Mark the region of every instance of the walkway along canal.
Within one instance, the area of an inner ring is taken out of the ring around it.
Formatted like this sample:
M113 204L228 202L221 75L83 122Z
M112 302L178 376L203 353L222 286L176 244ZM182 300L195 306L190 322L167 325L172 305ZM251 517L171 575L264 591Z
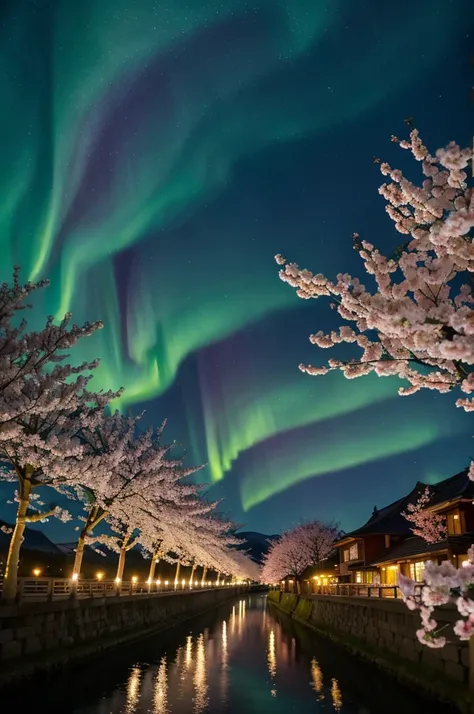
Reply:
M96 657L14 689L2 691L2 710L26 711L36 707L46 714L218 714L287 714L292 711L301 714L401 714L419 714L427 710L432 714L452 714L447 705L438 705L404 689L373 666L324 639L267 605L265 595L245 594L188 623Z

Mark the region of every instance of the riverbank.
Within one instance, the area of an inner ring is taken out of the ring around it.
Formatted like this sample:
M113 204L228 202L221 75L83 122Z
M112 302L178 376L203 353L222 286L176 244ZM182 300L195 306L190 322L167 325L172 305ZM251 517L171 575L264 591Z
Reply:
M263 714L294 712L301 714L401 714L457 714L451 708L428 699L419 692L412 693L362 659L351 654L275 609L268 610L265 596L244 594L236 597L185 623L70 666L30 680L25 685L2 689L2 706L5 711L29 711L35 705L48 714L135 714L147 712L158 714L241 714L245 712Z
M400 682L424 691L429 695L456 705L463 714L472 714L474 710L473 698L467 687L469 675L469 649L466 643L451 645L439 650L433 650L423 646L417 641L415 633L420 624L416 614L411 612L400 601L385 599L352 598L329 596L314 596L308 598L294 594L271 591L267 598L270 605L277 608L297 621L383 669ZM445 618L450 625L451 611L446 611Z
M244 586L228 587L228 588L148 595L32 603L21 605L0 605L0 687L9 685L27 677L79 660L86 659L93 654L113 648L174 626L216 607L246 590Z

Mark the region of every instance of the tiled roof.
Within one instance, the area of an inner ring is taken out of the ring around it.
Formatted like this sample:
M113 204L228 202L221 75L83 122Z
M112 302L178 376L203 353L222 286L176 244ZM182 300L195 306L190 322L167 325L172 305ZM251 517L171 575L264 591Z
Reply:
M430 507L447 501L455 500L461 498L474 499L474 482L469 479L467 468L461 472L451 477L429 487L433 497L430 503Z
M434 544L428 544L422 539L418 537L410 537L386 551L384 555L373 562L372 565L378 565L389 562L417 556L422 556L445 551L449 549L458 554L465 554L470 546L474 543L474 532L461 535L453 536L449 536L447 540Z
M373 514L365 524L359 528L346 534L339 542L348 539L373 534L402 535L410 536L412 532L410 524L402 514L410 503L415 503L428 485L418 481L413 490L404 497L379 510L375 509ZM432 497L429 505L434 506L461 498L474 499L474 482L469 480L467 469L451 477L429 487Z
M426 487L426 484L418 482L413 490L406 496L398 500L379 510L375 510L369 520L361 527L351 532L347 533L341 541L347 538L356 537L373 534L402 535L411 535L411 527L409 523L402 514L406 509L409 503L415 503Z

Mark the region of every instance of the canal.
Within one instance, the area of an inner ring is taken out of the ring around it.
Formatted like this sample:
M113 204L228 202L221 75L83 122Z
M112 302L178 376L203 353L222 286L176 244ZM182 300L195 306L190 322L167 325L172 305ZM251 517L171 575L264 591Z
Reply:
M101 655L89 661L19 687L15 691L2 693L2 710L58 712L68 714L199 714L227 712L231 714L281 714L291 712L302 714L381 714L418 714L429 709L431 714L451 714L447 706L438 706L399 686L371 665L351 655L276 611L267 609L265 595L246 595L183 626Z

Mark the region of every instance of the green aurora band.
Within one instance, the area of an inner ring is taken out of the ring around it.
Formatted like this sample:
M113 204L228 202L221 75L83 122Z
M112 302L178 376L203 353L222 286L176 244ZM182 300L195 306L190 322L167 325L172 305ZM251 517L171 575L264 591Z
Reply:
M426 400L417 398L411 406L408 419L406 405L400 397L388 404L382 422L379 412L369 409L358 412L357 417L325 423L320 430L315 429L311 431L312 438L299 439L289 432L279 440L274 440L266 446L265 453L260 448L254 461L251 456L246 460L244 476L240 484L242 503L244 512L292 486L309 478L344 470L359 465L385 459L401 453L412 452L440 440L445 440L464 431L469 435L469 425L458 409L451 420L441 420L426 408ZM381 477L383 480L383 466L381 466Z
M344 46L347 4L341 0L263 0L250 6L231 0L226 3L142 0L138 5L127 0L46 0L39 12L21 0L13 4L0 29L0 61L4 71L0 86L3 110L0 119L2 140L0 228L1 279L7 279L16 263L31 280L49 276L53 286L42 296L41 311L59 316L71 310L77 322L101 318L106 328L82 345L78 360L101 357L94 387L126 389L119 406L122 411L166 393L186 358L278 313L299 307L294 295L277 280L271 257L277 248L273 236L260 236L243 224L237 205L227 222L212 220L205 210L227 192L239 165L269 148L319 134L362 116L434 64L454 36L457 22L449 3L439 3L435 14L427 0L415 3L408 23L395 11L366 18L373 31L372 42L363 42L337 64L327 59L334 50L328 35ZM230 401L215 410L208 394L201 390L206 452L213 481L221 480L241 454L277 435L329 420L391 398L395 388L390 380L357 381L349 386L336 377L319 382L316 400L295 365L275 382L254 376L251 393L241 382L239 394L224 382ZM267 477L248 471L241 485L245 509L305 478L429 443L440 434L432 422L423 420L416 434L407 423L378 431L378 450L368 458L362 433L350 440L344 453L329 444L321 451L310 442L297 464L267 462ZM376 39L386 21L390 28L382 44ZM310 58L319 72L304 72ZM406 51L401 57L398 48L402 32ZM126 281L117 276L126 263Z

